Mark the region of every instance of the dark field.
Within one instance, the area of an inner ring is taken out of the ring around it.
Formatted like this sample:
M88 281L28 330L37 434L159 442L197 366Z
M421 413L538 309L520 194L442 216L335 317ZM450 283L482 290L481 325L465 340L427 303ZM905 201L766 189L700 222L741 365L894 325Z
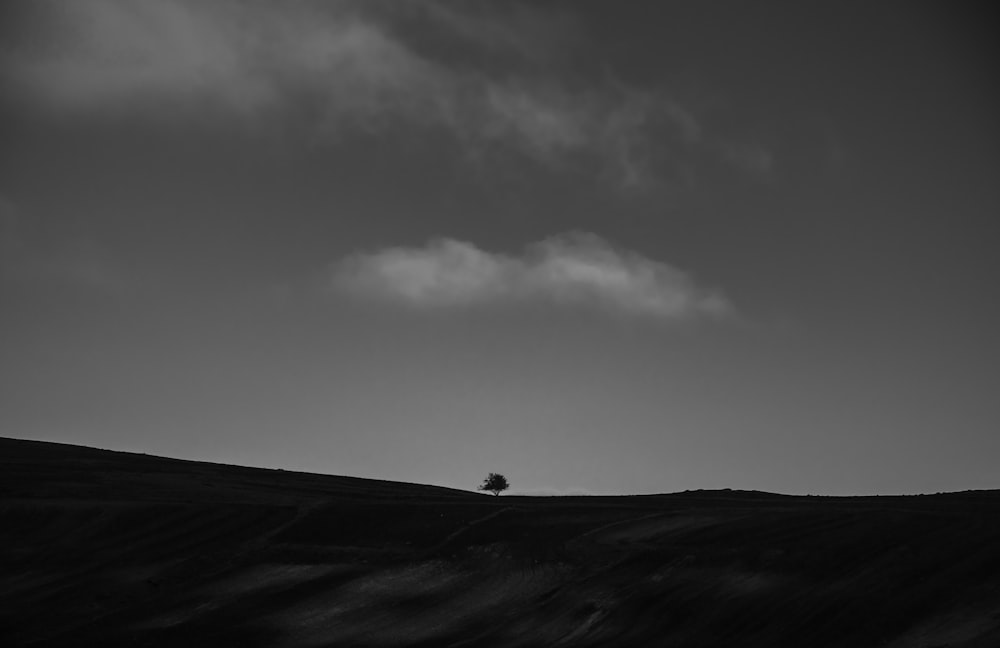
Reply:
M47 443L0 439L0 644L8 646L562 646L795 647L854 646L997 648L1000 644L1000 491L897 497L804 497L740 491L702 491L635 497L499 497L420 485L199 463Z

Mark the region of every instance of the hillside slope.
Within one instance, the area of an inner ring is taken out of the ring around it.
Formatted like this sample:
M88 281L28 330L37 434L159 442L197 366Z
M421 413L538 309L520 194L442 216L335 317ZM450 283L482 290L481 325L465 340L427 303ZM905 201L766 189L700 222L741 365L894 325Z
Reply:
M627 497L500 498L439 487L208 464L49 443L0 438L0 643L29 646L540 646L858 646L995 648L1000 645L1000 492L972 492L910 497L820 498L725 490Z

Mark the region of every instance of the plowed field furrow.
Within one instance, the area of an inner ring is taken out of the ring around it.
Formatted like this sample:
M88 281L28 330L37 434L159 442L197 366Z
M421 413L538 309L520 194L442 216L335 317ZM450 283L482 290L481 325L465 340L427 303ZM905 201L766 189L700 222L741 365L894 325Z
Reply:
M643 497L494 497L418 485L232 467L0 439L0 645L33 647L103 646L415 647L652 646L771 648L793 647L992 648L1000 634L1000 492L987 492L911 497L847 498L799 497L737 491L702 491Z

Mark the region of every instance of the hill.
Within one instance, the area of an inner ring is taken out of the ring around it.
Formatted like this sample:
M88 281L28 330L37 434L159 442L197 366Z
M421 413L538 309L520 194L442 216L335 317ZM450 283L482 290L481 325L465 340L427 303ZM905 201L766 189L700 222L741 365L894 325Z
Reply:
M210 464L44 442L0 440L0 643L18 646L668 646L857 646L994 648L1000 644L1000 492L989 491L894 497L807 497L743 491L705 491L626 497L500 497L423 485Z

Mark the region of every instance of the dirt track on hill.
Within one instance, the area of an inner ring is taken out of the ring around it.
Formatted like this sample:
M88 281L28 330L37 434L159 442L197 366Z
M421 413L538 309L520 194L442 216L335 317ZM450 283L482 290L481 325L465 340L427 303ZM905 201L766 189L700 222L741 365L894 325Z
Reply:
M633 497L498 498L428 486L215 465L0 438L0 644L18 646L685 646L857 646L994 648L1000 645L1000 492L981 492L909 497L821 498L724 491Z

